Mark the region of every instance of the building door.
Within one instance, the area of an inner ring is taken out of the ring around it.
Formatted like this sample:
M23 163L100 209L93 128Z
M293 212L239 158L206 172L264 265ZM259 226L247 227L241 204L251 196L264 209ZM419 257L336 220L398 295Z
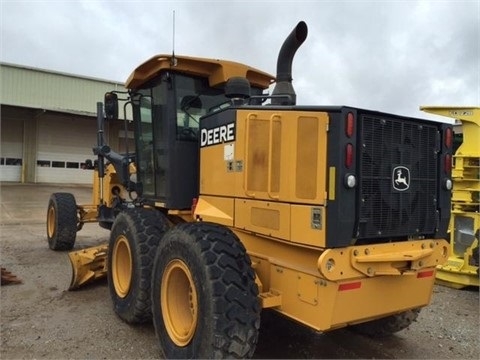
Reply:
M23 156L23 139L24 121L21 119L11 118L6 116L1 119L1 131L0 154L0 181L4 181L21 182L21 176Z
M87 166L88 162L87 159L94 161L92 149L96 141L96 119L89 117L81 117L65 114L48 114L38 118L38 143L37 160L36 183L43 183L92 184L93 170Z

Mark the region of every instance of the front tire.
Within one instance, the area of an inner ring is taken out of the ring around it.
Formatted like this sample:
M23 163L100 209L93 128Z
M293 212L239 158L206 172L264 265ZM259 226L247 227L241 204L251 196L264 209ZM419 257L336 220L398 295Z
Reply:
M74 246L76 238L78 220L76 200L74 196L70 193L53 193L50 197L48 205L46 226L49 248L56 251L64 251L71 250Z
M234 233L222 226L202 222L180 224L166 233L157 250L152 277L152 306L153 320L158 340L166 358L223 358L234 357L239 358L252 357L257 341L260 322L260 305L258 301L258 290L250 259L243 245Z
M150 295L151 275L156 249L164 233L169 229L168 219L158 210L139 208L121 212L116 218L111 231L108 253L108 285L115 312L120 318L128 323L143 323L151 321L151 299Z
M410 326L417 318L421 309L417 307L417 309L408 310L401 313L370 321L368 322L357 324L349 327L355 332L374 338L387 337Z

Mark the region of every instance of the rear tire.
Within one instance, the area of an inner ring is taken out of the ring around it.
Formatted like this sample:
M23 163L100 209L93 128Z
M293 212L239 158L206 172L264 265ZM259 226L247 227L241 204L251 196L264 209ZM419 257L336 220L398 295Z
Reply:
M57 251L64 251L71 250L74 246L76 237L78 220L77 207L75 197L70 193L53 193L50 197L48 205L46 226L47 228L47 236L50 249Z
M207 223L185 223L176 226L166 233L157 250L152 277L152 306L153 320L158 340L166 358L239 358L252 357L257 343L260 320L260 305L258 299L258 290L250 259L243 245L235 234L225 227Z
M111 231L108 253L108 285L115 312L121 319L129 323L142 323L151 321L151 299L150 295L151 275L156 249L164 233L169 229L168 219L158 210L139 208L137 209L130 209L120 213L116 218Z
M373 338L386 337L391 335L406 328L412 324L417 318L421 309L417 308L383 318L351 326L350 328L354 331L363 335L366 335Z

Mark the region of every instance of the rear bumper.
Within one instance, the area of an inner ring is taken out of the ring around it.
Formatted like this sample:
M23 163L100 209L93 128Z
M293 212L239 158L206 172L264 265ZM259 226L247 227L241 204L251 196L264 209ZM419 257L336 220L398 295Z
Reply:
M327 285L322 295L331 300L331 316L327 316L329 312L317 311L318 321L315 328L324 331L387 316L405 311L410 309L424 307L430 303L435 279L435 268L426 268L414 274L395 276L386 275L360 279L353 282L340 282Z
M269 307L318 331L326 331L387 316L408 310L425 306L430 303L437 267L447 261L449 250L448 243L444 240L425 240L351 247L321 251L290 246L288 252L281 250L287 245L278 243L266 245L266 240L258 239L244 238L258 278L261 305L265 308Z

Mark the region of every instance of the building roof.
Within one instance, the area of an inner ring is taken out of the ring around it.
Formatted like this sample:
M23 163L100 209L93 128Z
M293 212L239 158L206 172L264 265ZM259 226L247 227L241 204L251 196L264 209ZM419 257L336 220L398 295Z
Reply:
M103 100L105 93L112 90L121 91L126 91L123 82L105 80L84 76L8 63L0 62L0 81L1 85L0 104L7 105L48 110L94 116L96 115L96 103Z

